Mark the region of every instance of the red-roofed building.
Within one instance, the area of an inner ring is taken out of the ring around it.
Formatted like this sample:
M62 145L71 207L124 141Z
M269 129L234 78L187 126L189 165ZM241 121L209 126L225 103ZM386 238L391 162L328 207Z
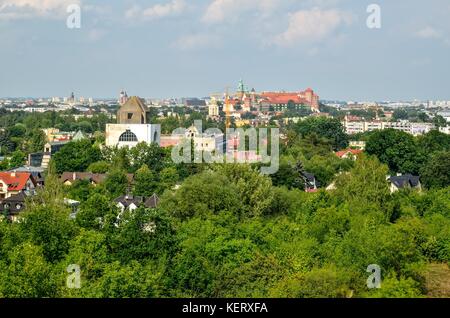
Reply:
M344 150L337 152L336 153L337 156L342 159L349 159L356 160L357 156L364 152L360 149L347 149L345 150Z
M27 172L16 172L0 172L0 200L5 199L17 194L27 191L33 191L36 187L36 182L31 173Z
M290 103L297 107L302 106L306 106L310 107L313 112L319 112L319 96L310 88L306 89L308 90L297 92L262 92L260 96L262 99L262 107L269 105L272 108L276 110L286 110Z

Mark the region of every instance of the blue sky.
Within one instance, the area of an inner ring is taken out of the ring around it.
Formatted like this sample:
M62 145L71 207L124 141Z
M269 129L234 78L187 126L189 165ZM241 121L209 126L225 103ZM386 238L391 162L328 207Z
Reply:
M114 97L124 87L130 95L157 97L206 96L210 93L223 91L228 85L233 90L241 77L250 88L258 90L299 90L312 86L323 99L364 100L450 99L450 2L446 0L250 0L108 0L0 0L0 96L68 96L73 90L77 96ZM66 27L67 6L74 3L81 4L81 29L70 29ZM368 4L379 3L381 10L381 29L369 29L366 24Z

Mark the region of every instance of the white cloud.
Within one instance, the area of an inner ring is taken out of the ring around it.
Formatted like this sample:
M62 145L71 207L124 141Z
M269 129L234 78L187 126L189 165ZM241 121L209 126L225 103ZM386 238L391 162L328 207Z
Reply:
M264 14L268 14L276 8L280 0L214 0L208 7L205 13L202 18L202 21L206 23L219 23L224 22L228 20L235 20L240 14L251 11L261 12Z
M193 34L189 35L183 36L176 41L171 45L174 47L183 50L191 50L207 48L216 48L220 46L221 42L220 38L218 36L207 34Z
M171 16L177 15L183 12L187 6L185 0L172 0L171 2L164 4L157 4L153 6L146 8L142 8L138 6L134 6L127 10L125 14L126 18L131 19L146 19L150 20L155 19Z
M342 25L350 24L352 20L352 17L349 13L333 9L327 10L322 10L315 8L311 10L304 10L298 11L290 15L289 20L289 24L287 30L273 38L273 43L283 46L290 46L305 42L315 42L323 40L335 31L339 27Z
M80 4L82 0L0 0L0 19L22 19L38 17L43 18L61 18L66 16L68 6L74 4Z
M439 31L430 26L428 26L416 32L415 35L420 38L427 39L438 39L442 37L442 33Z

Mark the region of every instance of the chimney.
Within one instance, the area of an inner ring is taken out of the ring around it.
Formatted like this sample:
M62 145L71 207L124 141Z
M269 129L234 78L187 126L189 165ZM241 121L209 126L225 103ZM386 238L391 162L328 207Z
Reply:
M73 172L73 181L77 180L76 179L76 172Z

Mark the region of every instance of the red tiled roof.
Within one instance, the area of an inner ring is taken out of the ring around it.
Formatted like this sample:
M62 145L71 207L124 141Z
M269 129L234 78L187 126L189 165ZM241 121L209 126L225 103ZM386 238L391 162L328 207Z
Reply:
M361 121L362 119L362 117L350 115L347 115L346 118L347 121Z
M297 104L306 104L308 105L314 101L309 100L309 96L314 96L312 97L318 98L318 96L314 93L312 89L308 88L306 91L300 92L265 92L261 93L261 97L273 104L286 104L292 101Z
M341 158L347 154L350 153L353 155L357 155L362 153L363 151L364 150L356 149L348 149L344 150L341 151L337 152L336 151L336 155Z
M34 185L35 183L34 178L33 178L31 173L25 172L0 172L0 180L7 184L8 186L8 191L19 191L23 190L26 186L26 184L30 178Z

